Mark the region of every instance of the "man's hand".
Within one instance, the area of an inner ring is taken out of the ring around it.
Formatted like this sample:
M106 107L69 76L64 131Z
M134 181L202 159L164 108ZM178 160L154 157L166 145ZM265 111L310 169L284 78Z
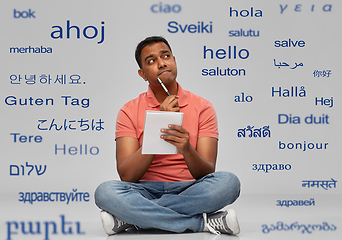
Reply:
M189 137L189 133L187 130L180 126L176 125L169 125L168 127L171 129L161 129L161 132L165 134L171 134L169 135L161 135L161 138L168 142L177 147L179 153L183 155L189 152L190 148Z
M180 110L179 106L178 105L178 96L174 95L170 95L172 96L168 96L163 102L160 107L160 111L164 111L179 112Z

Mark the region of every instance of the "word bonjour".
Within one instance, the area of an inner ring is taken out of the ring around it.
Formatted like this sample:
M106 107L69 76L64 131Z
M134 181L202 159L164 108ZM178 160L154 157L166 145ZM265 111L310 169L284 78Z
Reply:
M84 202L89 202L89 198L90 194L87 192L77 192L77 189L72 189L72 192L69 193L65 192L25 192L27 193L21 192L19 194L19 201L24 203L28 202L31 204L38 201L39 202L66 202L66 204L69 204L69 202L82 202L82 198Z
M46 237L42 240L50 240L50 234L58 235L59 233L57 229L60 229L60 234L65 235L83 235L86 233L81 230L81 223L78 221L74 222L70 221L66 221L65 215L60 215L60 221L52 221L52 220L40 222L41 221L6 221L7 229L7 236L6 240L12 240L12 235L16 235L20 233L26 236L29 235L42 235Z
M331 12L332 10L332 5L330 4L325 4L322 8L323 12ZM296 4L294 8L294 11L297 12L302 12L302 4ZM280 14L284 14L282 13L287 9L288 5L287 3L284 7L281 3L280 5ZM315 10L315 6L313 3L311 6L311 12L314 12Z
M192 33L213 33L213 25L211 20L208 24L206 24L202 21L198 21L197 24L188 24L182 25L175 21L171 21L168 23L168 27L170 27L166 30L170 33L176 33L180 31L182 33L187 33L185 32Z
M62 124L58 125L59 124L55 123L55 119L52 119L50 123L49 124L49 120L45 119L40 119L38 120L39 124L37 126L38 130L45 131L49 131L54 130L58 131L63 130L65 131L70 130L74 131L80 129L80 131L86 131L90 130L95 131L93 130L99 131L104 130L103 123L105 122L100 119L97 122L95 119L91 119L91 124L88 124L90 120L81 118L80 120L72 120L64 119Z
M253 17L262 17L262 10L256 9L258 10L254 10L254 7L251 7L250 10L244 9L240 11L236 10L231 7L230 8L230 17L248 17L248 16Z
M259 166L258 168L258 164L252 164L253 167L252 170L257 171L265 171L263 172L267 173L271 170L276 171L291 170L292 166L289 164L259 164Z
M14 12L13 17L16 18L36 18L34 14L35 14L35 11L31 11L31 9L30 9L27 11L19 11L15 9L14 8Z
M99 34L97 27L91 25L84 27L83 31L82 31L84 38L89 39L91 39L90 40L95 38L99 35L101 40L96 43L100 44L104 42L104 26L105 22L103 21L100 23L102 24L101 29ZM70 21L71 20L67 20L66 27L66 39L70 39L71 34L71 30L75 30L76 32L76 38L80 40L80 27L76 25L71 26ZM51 27L58 30L52 31L50 35L52 39L63 39L63 27L61 26L56 25ZM88 30L90 30L90 35Z
M154 13L177 13L181 12L182 9L180 5L179 4L171 5L167 4L163 4L161 1L159 4L153 4L151 7L151 11Z
M46 46L35 47L29 46L27 47L10 47L9 52L12 53L52 53L53 51L54 50L50 47L44 47Z
M315 101L315 105L317 106L320 102L321 106L325 105L323 106L329 106L329 108L333 107L333 98L332 96L329 100L328 98L324 99L323 98L322 96L319 100L316 96Z
M277 205L275 206L282 206L280 207L287 206L285 207L298 206L315 206L315 202L314 198L310 198L310 200L277 200Z
M80 144L79 148L72 146L67 149L65 144L64 143L62 148L58 148L57 144L55 144L55 155L57 155L58 151L62 151L64 156L67 152L70 155L88 155L88 152L92 155L96 155L99 154L99 148L95 146L90 147L88 151L88 146L86 143L84 146L81 144Z
M280 141L279 142L279 149L282 150L286 149L291 150L293 149L306 151L307 149L312 150L316 149L319 150L326 150L328 145L328 143L316 143L316 144L311 142L307 143L304 139L304 141L303 143L299 142L295 143L290 142L288 143L287 144Z
M326 190L328 190L328 188L336 188L336 183L337 181L332 178L330 179L332 180L303 180L302 183L302 187L308 187L306 188L315 187L320 188L320 187Z
M283 222L279 221L276 225L272 224L269 226L266 224L262 225L262 231L265 235L273 231L293 231L297 230L298 231L302 230L301 231L302 234L306 233L310 234L314 231L334 231L338 228L335 225L331 224L331 227L327 222L323 222L320 226L320 224L310 224L304 225L306 224L300 224L297 222L292 223L291 225L285 224Z
M306 124L330 124L329 122L329 118L328 114L322 114L322 116L313 116L313 114L311 114L303 119ZM290 124L301 124L300 117L298 116L292 116L292 114L286 115L288 114L278 114L278 124L285 124L289 123Z
M265 138L266 137L271 137L271 133L269 127L269 125L265 126L262 128L258 128L252 129L255 127L249 125L245 128L238 129L238 131L237 135L239 138L244 137L246 137L246 132L248 135L247 136L250 138L255 137L253 138L261 137ZM247 132L249 131L249 135Z
M29 98L18 98L14 96L9 96L5 98L5 104L11 106L15 105L26 106L39 106L46 105L46 106L50 105L54 105L54 99L50 98L46 98L45 100L41 98L38 98L34 99L34 98L30 96ZM75 106L80 106L83 108L88 108L90 103L89 102L89 98L77 99L79 98L71 98L71 96L61 96L61 97L64 101L64 105Z
M38 176L39 176L45 173L47 167L48 166L44 165L44 169L45 170L41 171L43 166L39 165L39 170L37 165L29 165L27 161L26 163L26 167L31 169L32 170L28 171L28 174L26 175L30 176L31 173L34 169L34 167L36 171ZM19 166L15 165L10 165L10 175L12 176L16 176L20 175L19 170ZM22 173L21 175L25 175L25 167L22 165L20 165L22 169ZM13 172L13 168L16 169L16 172Z

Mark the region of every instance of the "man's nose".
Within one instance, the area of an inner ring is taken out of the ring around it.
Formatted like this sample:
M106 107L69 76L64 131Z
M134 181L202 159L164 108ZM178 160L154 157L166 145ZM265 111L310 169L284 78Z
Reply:
M158 58L158 67L161 68L168 66L167 65L165 60L161 58Z

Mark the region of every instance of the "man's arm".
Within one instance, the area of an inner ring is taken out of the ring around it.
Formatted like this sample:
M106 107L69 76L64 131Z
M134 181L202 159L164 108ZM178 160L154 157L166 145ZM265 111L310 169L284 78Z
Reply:
M138 139L131 137L120 137L116 139L116 150L117 170L120 177L122 181L133 182L138 182L143 176L146 172L153 161L154 155L150 154L141 154L141 149L139 145Z
M162 133L172 134L170 135L162 135L161 137L166 141L176 146L179 153L183 155L190 172L195 179L198 179L206 175L215 171L217 152L218 141L216 138L208 137L202 137L197 140L197 145L196 150L189 142L189 132L182 127L175 125L171 125L168 127L172 129L162 129Z

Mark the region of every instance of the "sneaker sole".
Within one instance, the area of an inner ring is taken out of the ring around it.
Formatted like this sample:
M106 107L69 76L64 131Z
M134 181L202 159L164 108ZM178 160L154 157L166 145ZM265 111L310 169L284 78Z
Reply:
M116 233L112 230L114 227L114 220L112 215L107 212L103 210L100 213L101 218L103 227L104 230L107 235L112 235Z
M227 210L228 214L227 213L228 218L227 220L229 228L231 229L234 235L236 235L240 233L240 229L236 213L234 209L231 209Z

